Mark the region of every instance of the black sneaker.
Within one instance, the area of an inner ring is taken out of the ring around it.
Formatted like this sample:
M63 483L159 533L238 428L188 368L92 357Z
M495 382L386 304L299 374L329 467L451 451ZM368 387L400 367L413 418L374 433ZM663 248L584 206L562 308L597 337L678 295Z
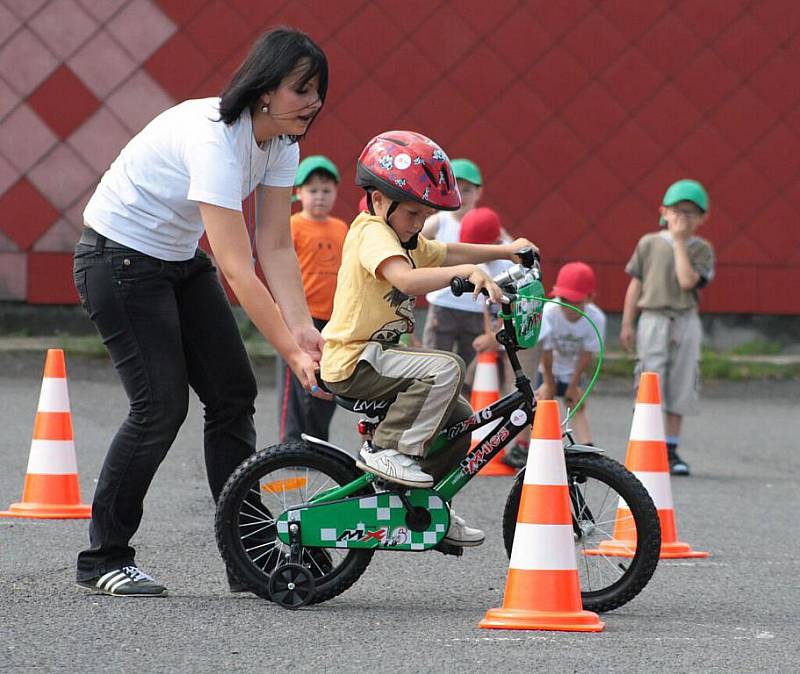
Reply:
M519 443L515 443L511 447L507 447L501 457L501 462L513 468L518 469L523 468L527 465L528 448Z
M153 578L134 565L129 565L108 572L96 578L84 581L76 581L79 586L94 590L98 590L102 593L114 596L146 596L159 597L167 595L167 588L155 582Z
M680 458L675 449L668 448L668 458L670 469L670 474L677 476L686 476L690 475L690 470L688 464Z

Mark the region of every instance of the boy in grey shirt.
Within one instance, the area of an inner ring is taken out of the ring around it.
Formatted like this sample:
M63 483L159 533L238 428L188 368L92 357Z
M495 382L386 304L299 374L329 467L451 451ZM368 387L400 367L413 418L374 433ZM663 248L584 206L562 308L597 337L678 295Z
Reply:
M660 378L670 470L672 475L689 475L689 466L677 454L682 416L697 413L700 349L703 329L698 315L698 291L713 279L715 262L713 248L707 240L695 235L696 230L708 217L709 200L705 189L698 181L683 179L671 185L663 197L661 209L661 231L647 234L641 238L625 270L631 277L625 296L620 342L630 352L635 344L637 357L636 378L644 371L658 372ZM637 314L641 315L634 336L634 324Z

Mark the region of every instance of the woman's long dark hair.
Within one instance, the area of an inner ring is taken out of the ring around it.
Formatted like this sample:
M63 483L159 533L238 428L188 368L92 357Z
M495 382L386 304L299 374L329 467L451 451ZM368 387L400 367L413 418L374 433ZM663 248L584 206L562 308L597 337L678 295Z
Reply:
M264 93L276 89L284 78L296 68L299 61L304 60L304 71L298 84L302 87L314 77L319 76L319 98L324 105L328 84L328 69L327 58L319 46L314 43L308 35L296 29L285 27L277 27L265 33L256 41L245 59L221 94L220 107L220 120L228 124L236 122L245 109L249 108L252 113ZM303 136L289 136L294 143Z

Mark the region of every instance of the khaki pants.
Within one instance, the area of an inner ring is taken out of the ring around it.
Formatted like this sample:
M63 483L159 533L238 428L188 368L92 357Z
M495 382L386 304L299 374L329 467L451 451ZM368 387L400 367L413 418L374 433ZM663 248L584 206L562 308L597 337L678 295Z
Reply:
M434 455L428 454L432 441L443 427L464 420L473 413L466 400L459 395L464 379L464 363L458 356L448 352L381 344L372 342L364 349L354 372L348 379L338 382L326 382L327 387L335 393L347 397L374 400L397 398L376 430L374 440L377 446L421 458L421 468L438 480L463 457L469 449L470 439L469 434Z
M683 311L659 310L642 310L637 327L637 362L634 387L638 387L639 375L643 372L655 372L659 373L663 411L682 416L697 413L700 374L699 365L702 327L696 308Z

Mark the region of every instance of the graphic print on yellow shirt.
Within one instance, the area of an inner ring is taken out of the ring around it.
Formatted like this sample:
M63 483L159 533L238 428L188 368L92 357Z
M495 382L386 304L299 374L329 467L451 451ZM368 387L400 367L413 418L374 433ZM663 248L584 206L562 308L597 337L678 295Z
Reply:
M397 343L402 334L413 332L415 298L401 292L384 279L376 276L376 271L382 262L391 257L398 256L404 257L415 267L430 267L442 265L446 252L446 245L420 236L416 250L406 251L394 231L380 217L361 212L354 220L345 239L332 316L322 333L325 343L321 365L321 375L324 380L333 382L345 380L352 374L361 353L368 342Z

